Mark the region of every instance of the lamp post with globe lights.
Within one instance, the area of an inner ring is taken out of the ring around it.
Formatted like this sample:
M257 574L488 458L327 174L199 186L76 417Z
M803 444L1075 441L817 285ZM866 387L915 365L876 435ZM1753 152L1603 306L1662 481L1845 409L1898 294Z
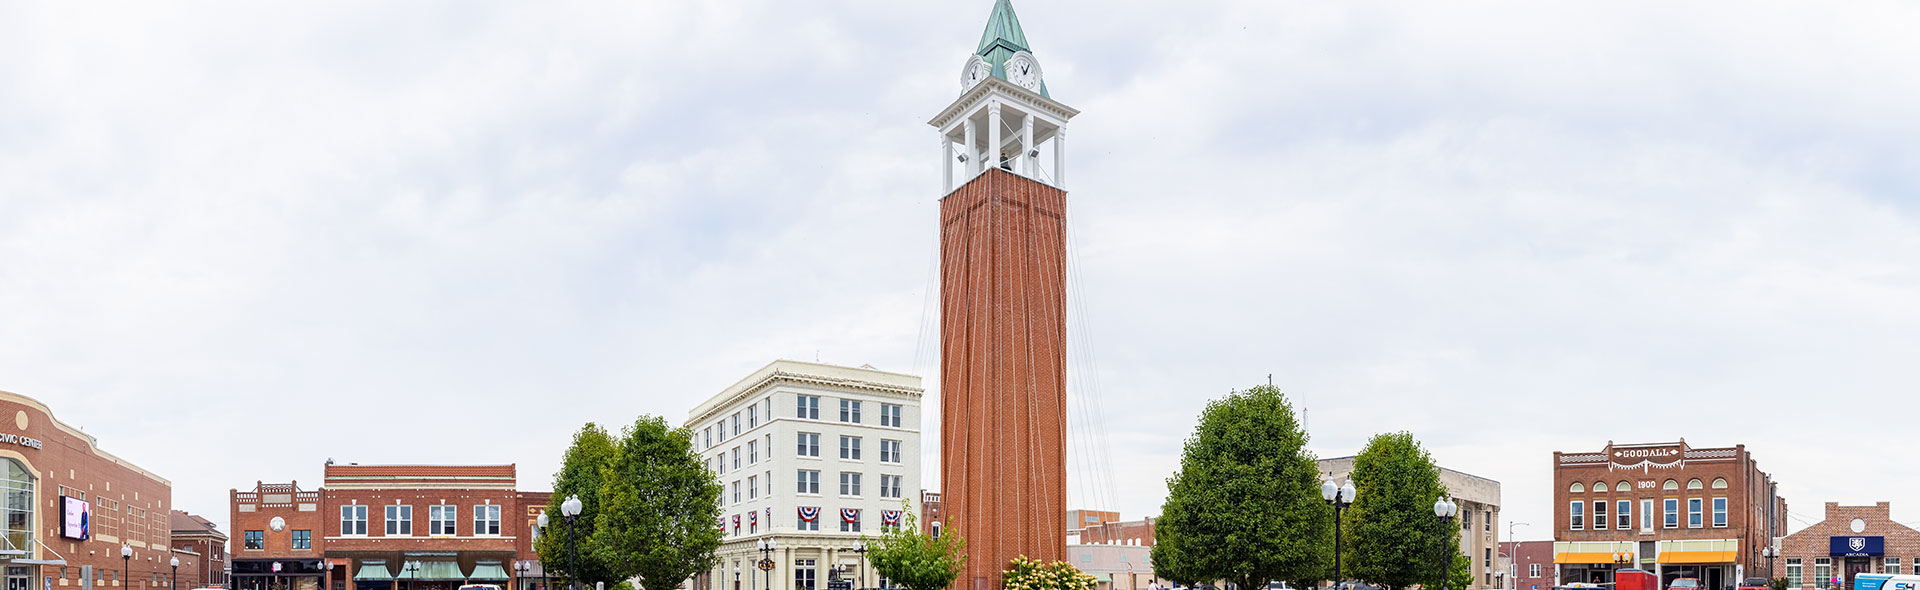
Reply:
M549 518L546 511L542 510L539 514L536 520L536 525L541 535L544 534L549 523ZM548 576L545 567L544 560L541 560L541 570L542 578L540 590L548 590Z
M1433 507L1434 514L1439 517L1443 526L1442 533L1443 567L1441 571L1441 577L1442 583L1441 590L1447 590L1451 568L1451 552L1447 550L1447 540L1451 538L1450 531L1452 520L1459 512L1458 504L1448 499L1443 496L1437 499Z
M120 582L122 586L126 586L130 567L130 561L133 551L129 545L123 543L120 553L123 558L123 570Z
M177 590L177 573L180 562L177 556L170 558L170 565L172 569L172 573L169 581L171 590Z
M763 559L756 565L763 573L767 590L771 590L771 571L774 567L774 563L770 558L770 554L776 547L776 540L769 538L760 540L757 545L763 554Z
M575 522L582 509L582 503L576 495L571 495L562 503L561 510L568 524L569 566L568 564L569 588L578 588L577 555L575 528Z
M1330 477L1321 486L1322 497L1334 508L1336 517L1335 535L1336 539L1335 552L1336 573L1334 582L1337 587L1342 581L1342 535L1341 514L1353 503L1357 492L1350 479L1343 485L1336 485Z
M1774 572L1773 561L1778 555L1778 551L1771 545L1763 547L1762 555L1767 561L1768 580L1774 579Z

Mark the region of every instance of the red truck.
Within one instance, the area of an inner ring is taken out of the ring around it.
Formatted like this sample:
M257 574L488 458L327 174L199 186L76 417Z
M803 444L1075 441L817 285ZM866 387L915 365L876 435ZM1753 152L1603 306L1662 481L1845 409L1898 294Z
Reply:
M1615 571L1615 590L1661 590L1658 578L1651 572L1639 569L1621 569Z

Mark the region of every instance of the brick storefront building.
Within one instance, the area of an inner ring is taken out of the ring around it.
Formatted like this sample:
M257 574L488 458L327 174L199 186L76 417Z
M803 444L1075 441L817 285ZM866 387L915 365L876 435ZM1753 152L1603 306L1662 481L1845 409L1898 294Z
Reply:
M1153 546L1155 537L1155 518L1147 517L1137 521L1112 521L1096 525L1089 526L1082 530L1079 536L1079 544L1090 545L1120 545Z
M1510 587L1516 590L1548 590L1559 584L1555 577L1556 569L1553 560L1553 541L1528 541L1524 542L1501 542L1501 552L1508 556Z
M171 482L101 449L96 438L55 419L47 406L32 398L0 390L0 572L7 590L54 588L121 588L146 589L171 587ZM182 559L182 569L197 563L189 556ZM130 558L122 558L122 546L132 551Z
M1741 445L1721 448L1693 448L1683 439L1675 443L1609 444L1598 452L1553 453L1555 562L1562 582L1611 582L1613 569L1633 567L1658 573L1663 587L1678 577L1698 578L1705 589L1717 590L1764 571L1762 549L1785 530L1786 501L1777 495L1777 485Z
M228 567L226 552L228 538L209 520L183 511L175 510L171 512L172 546L175 554L181 558L182 563L178 573L179 587L183 589L213 586L225 586Z
M232 490L233 585L240 590L263 590L284 584L288 590L450 590L464 583L491 583L514 589L526 585L514 576L523 566L538 566L531 545L535 518L548 502L548 493L517 491L514 465L447 466L330 464L325 465L323 487L304 491L295 481L284 484L257 483L253 491Z
M1779 557L1774 564L1775 577L1786 577L1789 588L1828 588L1835 577L1840 578L1842 587L1852 588L1855 573L1913 574L1920 565L1920 532L1892 520L1889 502L1880 502L1872 506L1844 506L1829 501L1825 506L1825 517L1821 522L1782 538L1779 543Z

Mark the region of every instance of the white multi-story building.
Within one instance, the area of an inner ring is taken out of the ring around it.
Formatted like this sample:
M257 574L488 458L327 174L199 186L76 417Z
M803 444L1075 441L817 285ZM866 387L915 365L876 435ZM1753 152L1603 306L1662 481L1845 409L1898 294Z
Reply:
M906 500L921 490L921 378L876 370L792 361L774 361L693 409L686 424L708 467L722 485L723 543L718 552L722 562L713 570L696 577L691 587L700 590L822 590L836 570L857 589L882 586L861 549L862 537L875 538L886 528L905 524ZM764 558L774 563L771 571L763 572L755 565ZM773 540L774 550L763 551L760 541Z

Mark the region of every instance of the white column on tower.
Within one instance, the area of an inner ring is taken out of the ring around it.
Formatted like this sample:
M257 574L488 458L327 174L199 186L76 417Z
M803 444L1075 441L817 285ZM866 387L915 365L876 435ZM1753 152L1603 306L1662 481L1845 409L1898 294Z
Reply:
M965 169L965 176L968 181L979 172L980 153L977 146L975 123L969 118L963 121L964 129L964 138L965 146L961 152L967 157Z
M952 141L945 131L940 131L941 159L943 167L943 194L951 192L953 188L953 166L954 160L952 146Z
M1026 113L1023 117L1022 136L1018 154L1015 156L1020 163L1019 169L1023 175L1031 178L1037 176L1037 161L1027 155L1033 150L1034 118L1033 113Z
M1001 160L1000 156L1002 148L1001 131L1003 124L1001 120L1001 104L997 101L990 101L988 107L988 138L987 155L990 160L987 166L998 167Z
M1065 156L1066 134L1066 127L1062 125L1056 129L1053 139L1055 171L1054 180L1057 188L1066 189L1066 160Z

